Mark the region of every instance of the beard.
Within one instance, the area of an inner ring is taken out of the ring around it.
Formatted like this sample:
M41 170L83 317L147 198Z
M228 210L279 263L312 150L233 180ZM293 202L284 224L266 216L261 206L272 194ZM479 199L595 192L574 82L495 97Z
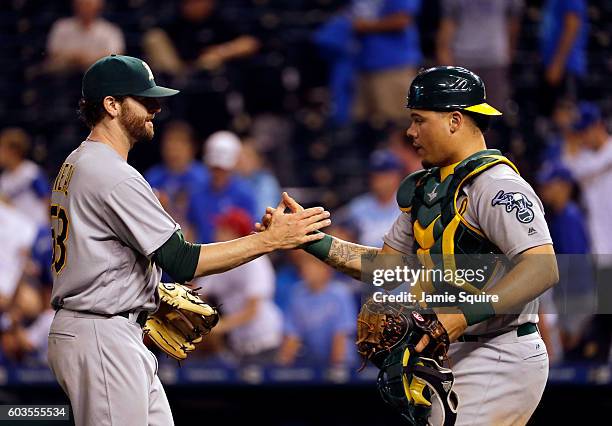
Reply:
M137 116L130 108L127 103L124 103L122 113L119 117L119 122L126 132L133 143L152 141L154 135L154 131L152 127L150 129L147 125L147 116L141 117Z

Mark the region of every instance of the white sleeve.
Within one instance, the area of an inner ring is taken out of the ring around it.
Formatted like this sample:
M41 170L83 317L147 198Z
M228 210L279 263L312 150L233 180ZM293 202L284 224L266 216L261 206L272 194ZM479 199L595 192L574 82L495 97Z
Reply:
M253 298L270 298L273 296L275 288L275 277L274 270L270 261L269 258L264 256L242 266L244 266L245 281L247 284L244 289L245 296Z
M612 170L612 141L609 141L603 148L595 153L581 151L577 155L573 156L563 155L563 162L570 170L575 179L584 183L588 183L588 180L595 178L602 174Z
M20 217L21 223L19 227L19 232L14 234L19 237L19 245L20 249L26 250L30 250L34 244L38 231L35 223L25 217Z

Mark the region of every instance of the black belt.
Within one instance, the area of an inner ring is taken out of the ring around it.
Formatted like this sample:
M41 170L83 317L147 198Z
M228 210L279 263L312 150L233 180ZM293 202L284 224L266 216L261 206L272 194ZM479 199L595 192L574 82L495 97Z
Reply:
M518 337L526 336L539 331L537 325L533 323L528 322L520 325L516 328L516 332ZM462 342L478 342L483 339L495 337L506 333L507 331L498 334L488 335L463 335L459 337L457 341Z
M105 314L89 311L84 311L73 311L74 312L79 312L87 314L95 315L109 318L115 316L121 316L129 320L131 312L132 314L136 310L130 311L126 311L115 314ZM136 323L140 325L141 329L144 326L148 318L149 312L147 311L140 311L136 319ZM58 310L61 309L72 310L60 307Z
M145 325L146 321L147 321L149 312L147 311L141 311L138 315L136 319L136 323L140 325L141 329ZM135 312L133 311L125 311L117 314L115 314L124 317L128 319L129 319L131 313Z

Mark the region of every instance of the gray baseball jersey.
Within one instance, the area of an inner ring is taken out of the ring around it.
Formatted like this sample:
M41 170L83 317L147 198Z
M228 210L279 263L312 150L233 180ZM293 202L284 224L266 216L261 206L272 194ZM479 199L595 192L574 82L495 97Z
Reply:
M67 157L54 183L51 201L51 215L53 234L53 264L54 282L52 294L52 304L76 311L87 311L104 314L114 314L135 309L156 310L158 303L157 286L161 276L161 269L151 261L151 256L180 227L164 210L148 184L139 172L132 167L112 148L100 142L85 141Z
M506 255L511 259L516 255L530 248L546 244L553 244L544 216L544 211L541 202L530 185L507 165L501 164L484 171L464 187L464 197L468 197L468 208L463 216L469 224L478 229ZM538 302L534 300L526 304L519 315L508 315L495 317L467 328L466 334L483 334L527 322L537 322ZM383 239L387 245L404 253L413 253L414 238L410 214L402 213ZM525 200L523 209L514 206L511 201ZM462 196L457 203L461 204Z

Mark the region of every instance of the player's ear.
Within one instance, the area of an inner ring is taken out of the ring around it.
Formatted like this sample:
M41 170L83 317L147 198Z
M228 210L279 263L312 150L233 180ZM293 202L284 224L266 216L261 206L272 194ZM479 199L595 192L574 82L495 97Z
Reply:
M451 133L454 133L458 131L461 127L463 123L463 117L461 113L457 111L454 111L449 114L448 120L449 118L449 129Z
M118 116L120 112L121 104L118 99L115 98L111 96L106 96L103 100L103 106L106 111L110 116L114 118Z

